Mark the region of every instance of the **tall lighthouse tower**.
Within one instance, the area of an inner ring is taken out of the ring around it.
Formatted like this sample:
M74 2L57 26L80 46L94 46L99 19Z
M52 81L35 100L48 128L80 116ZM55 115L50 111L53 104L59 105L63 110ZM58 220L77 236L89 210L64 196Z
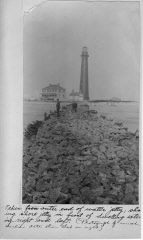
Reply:
M88 59L89 55L88 54L88 50L86 46L85 45L82 49L81 60L81 69L80 84L80 91L83 95L84 100L89 100L89 96L88 81Z

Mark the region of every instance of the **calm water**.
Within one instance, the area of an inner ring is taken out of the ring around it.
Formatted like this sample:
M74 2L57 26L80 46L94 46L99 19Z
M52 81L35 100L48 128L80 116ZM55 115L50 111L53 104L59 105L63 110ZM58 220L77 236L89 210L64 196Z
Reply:
M98 103L100 104L96 104L96 106L91 106L92 109L96 109L99 113L103 113L108 115L107 116L112 118L118 121L119 121L123 122L124 126L129 128L128 129L132 132L135 132L138 128L139 130L139 103L116 103L115 106L111 106L111 104L103 103Z
M138 128L139 130L139 103L117 103L116 106L111 106L110 104L102 103L96 103L94 107L91 103L90 108L91 109L95 109L100 113L107 114L107 116L115 119L124 123L124 125L126 128L127 126L130 131L135 132ZM38 102L24 102L24 128L30 123L33 121L38 120L43 120L44 118L44 114L45 112L49 113L51 109L52 110L55 110L56 108L56 103Z
M43 120L44 118L44 114L45 112L48 113L51 111L49 110L55 110L56 108L56 103L39 102L24 102L23 112L24 116L23 120L24 126L24 128L30 123L33 121L38 120Z

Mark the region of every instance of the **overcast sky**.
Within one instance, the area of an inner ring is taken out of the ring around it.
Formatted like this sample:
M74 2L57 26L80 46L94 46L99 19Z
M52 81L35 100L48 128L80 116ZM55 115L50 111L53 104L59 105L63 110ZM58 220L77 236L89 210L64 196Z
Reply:
M84 45L88 46L89 57L88 61L89 65L89 91L90 99L107 99L113 97L118 97L127 100L139 100L140 68L140 25L139 2L84 2L79 1L71 2L62 1L58 2L47 2L36 8L24 17L24 94L34 94L50 84L60 83L69 92L73 90L78 91L80 82L81 58L81 52Z

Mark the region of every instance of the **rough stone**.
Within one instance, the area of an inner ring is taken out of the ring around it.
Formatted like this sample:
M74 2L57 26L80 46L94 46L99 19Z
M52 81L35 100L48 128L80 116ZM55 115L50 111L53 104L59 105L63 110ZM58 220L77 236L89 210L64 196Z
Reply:
M126 194L122 201L124 205L125 204L133 204L134 198L134 196L132 194L128 194L127 196Z
M42 126L38 130L36 137L33 137L30 143L24 150L23 163L23 203L44 204L138 204L138 188L139 166L139 140L138 131L134 134L129 132L119 123L112 124L111 119L101 117L83 106L78 108L78 112L75 114L71 113L70 106L65 106L61 112L61 116L57 120L56 113L52 113L50 119L46 120Z
M119 151L121 150L117 151L117 157L119 157L121 159L127 159L128 157L128 153L124 151Z
M104 189L102 185L101 187L99 187L95 189L92 190L92 191L95 195L96 196L102 196L104 191Z
M81 153L80 154L84 156L91 155L90 151L89 150L87 151L81 151Z
M48 161L44 159L43 161L42 159L42 162L39 166L39 173L41 174L46 171L49 167L49 165Z
M42 192L49 189L49 183L43 179L41 179L37 182L36 187L36 191L41 192Z

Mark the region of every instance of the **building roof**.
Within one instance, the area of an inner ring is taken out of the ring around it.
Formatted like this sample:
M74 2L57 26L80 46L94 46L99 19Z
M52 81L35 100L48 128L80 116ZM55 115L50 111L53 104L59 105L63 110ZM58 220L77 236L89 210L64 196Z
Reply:
M58 91L65 90L63 91L67 90L59 85L61 84L50 84L50 85L44 88L41 89L43 90L47 90L55 92Z

